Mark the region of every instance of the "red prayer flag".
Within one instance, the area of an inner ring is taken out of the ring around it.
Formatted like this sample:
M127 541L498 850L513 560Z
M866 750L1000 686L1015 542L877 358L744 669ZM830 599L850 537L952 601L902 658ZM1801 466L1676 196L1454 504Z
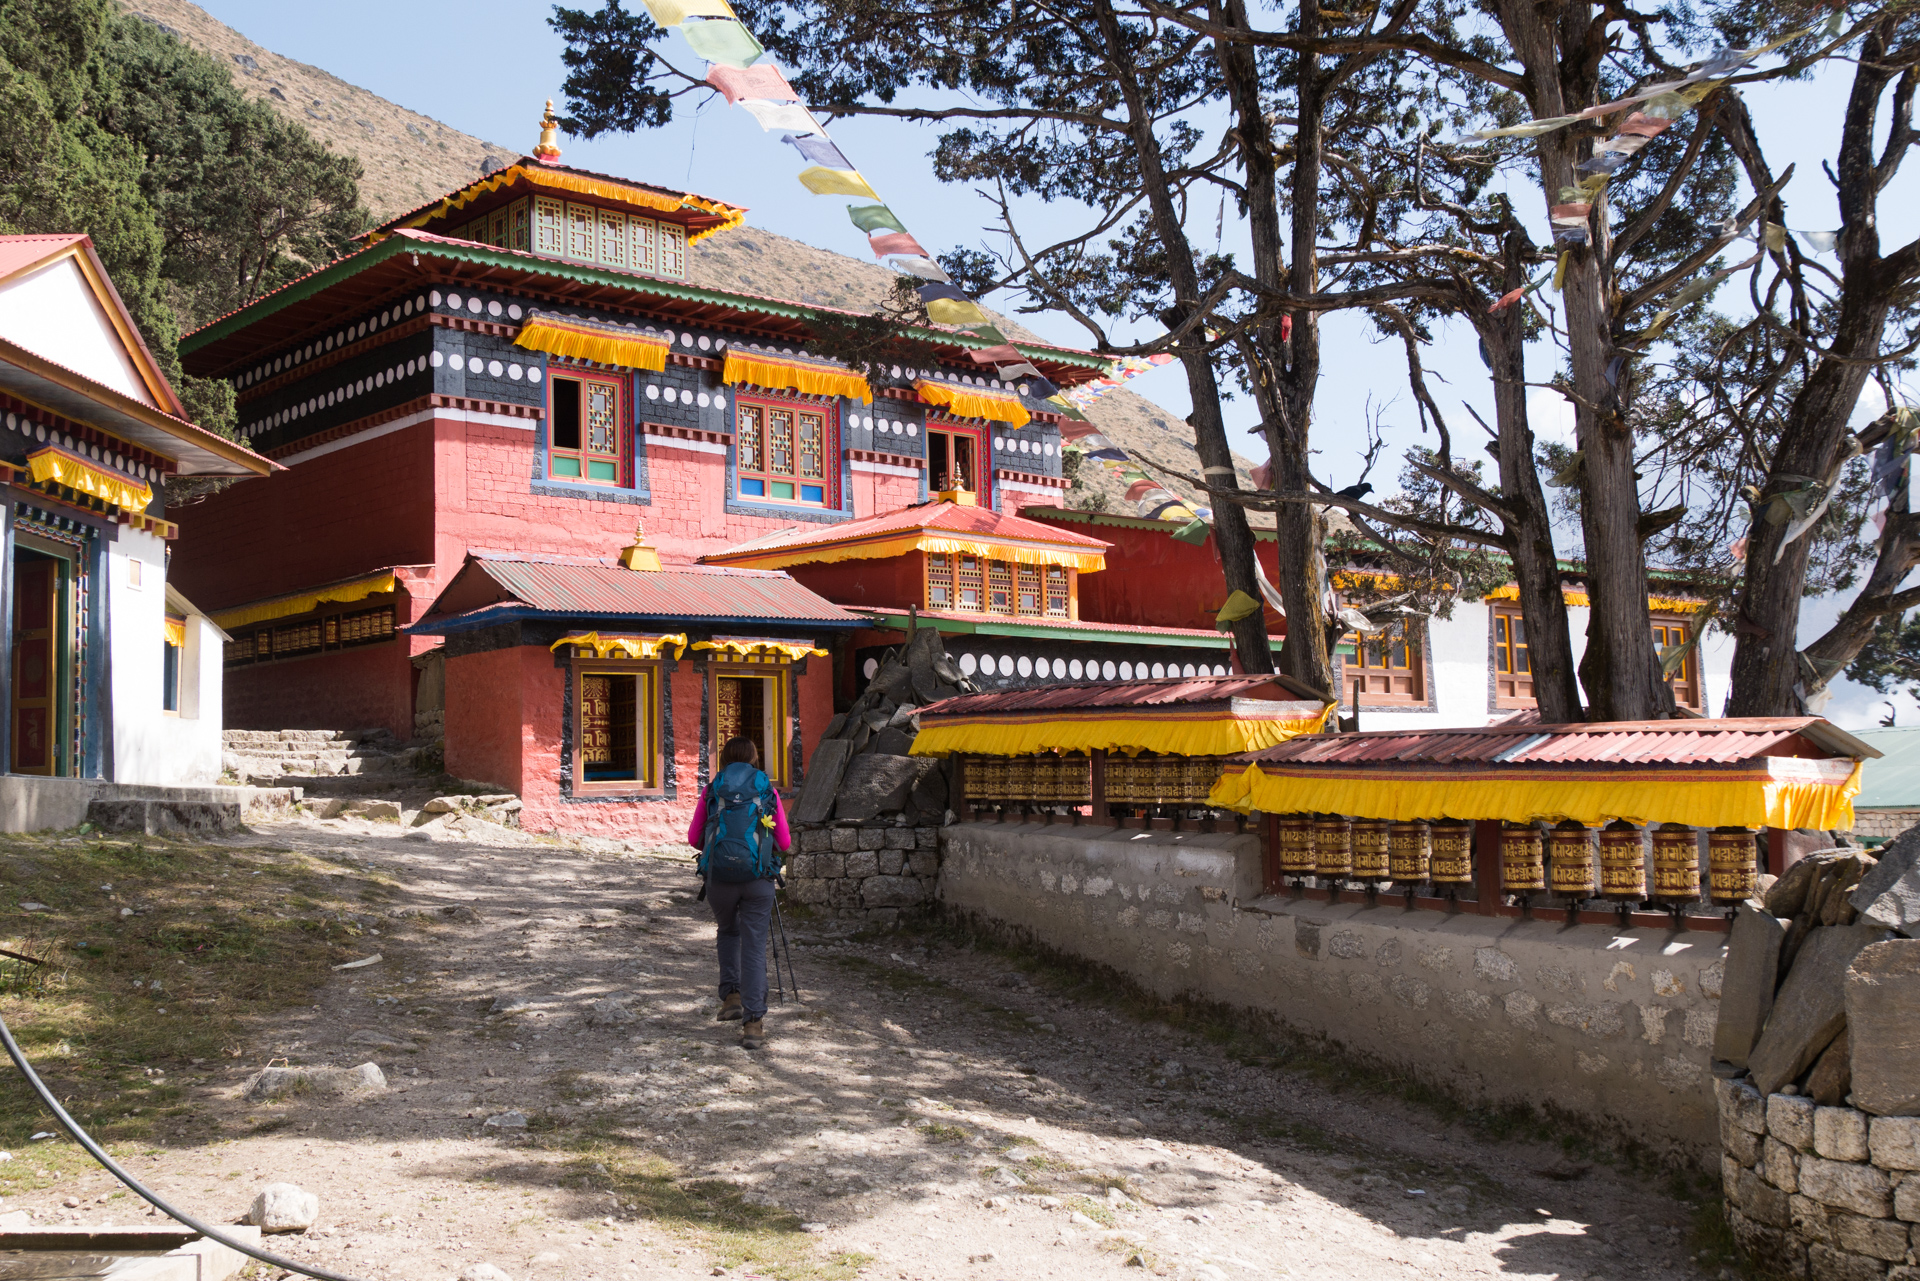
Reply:
M1648 138L1655 137L1670 127L1674 122L1670 119L1651 117L1639 112L1634 112L1618 127L1617 134L1638 136Z
M744 69L718 64L713 65L705 79L721 92L731 106L743 98L799 102L799 98L775 63L763 62Z
M1003 361L1012 362L1024 361L1026 357L1010 344L969 350L968 355L977 364L995 364Z
M877 258L883 258L889 255L915 256L932 258L911 233L896 232L871 237L870 244Z
M1500 298L1489 307L1489 314L1497 314L1518 301L1528 292L1529 286L1522 286L1511 291Z
M1158 482L1150 479L1143 479L1132 484L1126 492L1124 497L1128 501L1136 501L1150 492L1163 488Z

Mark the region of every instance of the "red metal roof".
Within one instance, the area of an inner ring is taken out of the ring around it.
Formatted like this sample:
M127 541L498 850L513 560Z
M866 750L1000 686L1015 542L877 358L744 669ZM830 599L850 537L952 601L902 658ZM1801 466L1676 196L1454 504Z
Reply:
M1117 708L1153 708L1226 704L1235 699L1322 702L1321 696L1283 674L1242 674L1225 676L1166 677L1161 679L1056 685L1005 692L963 695L927 705L920 711L922 716L995 714Z
M532 615L726 622L812 623L838 627L866 624L864 618L835 606L781 572L695 566L633 572L609 560L472 551L465 566L429 610L418 631L456 630ZM498 590L477 596L476 574L490 581ZM442 602L456 603L443 612Z
M19 270L39 264L73 243L90 240L85 233L66 233L62 234L0 236L0 280L10 276Z
M796 549L833 547L900 534L929 531L1010 542L1035 543L1088 552L1105 552L1112 545L1101 540L986 508L943 501L933 501L823 528L782 530L702 559L708 564L751 563L755 558L779 555L785 560Z
M530 156L523 156L501 168L509 168L515 165L535 170L564 173L665 196L705 201L744 213L747 208L681 190L544 161ZM373 229L372 234L389 230L475 187L492 180L499 171L494 169L470 182L427 201L411 210L395 215ZM449 221L460 221L450 214Z
M1508 723L1483 727L1302 736L1238 759L1296 765L1370 765L1501 764L1731 764L1767 755L1806 755L1807 745L1835 756L1868 757L1880 755L1874 748L1819 717L1690 719L1549 725Z

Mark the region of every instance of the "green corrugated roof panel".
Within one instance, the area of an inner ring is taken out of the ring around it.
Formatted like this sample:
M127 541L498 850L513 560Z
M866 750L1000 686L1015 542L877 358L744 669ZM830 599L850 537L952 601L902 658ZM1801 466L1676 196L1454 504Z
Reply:
M1856 731L1857 737L1884 753L1883 758L1866 760L1862 774L1862 790L1855 800L1855 808L1920 808L1920 726Z

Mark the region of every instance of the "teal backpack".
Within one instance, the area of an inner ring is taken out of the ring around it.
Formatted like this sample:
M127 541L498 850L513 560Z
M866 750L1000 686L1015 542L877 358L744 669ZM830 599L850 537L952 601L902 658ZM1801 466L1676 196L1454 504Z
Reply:
M767 774L747 762L735 762L725 767L710 785L707 797L705 839L697 866L700 875L722 883L742 883L776 876L779 858L773 849L771 822L775 801Z

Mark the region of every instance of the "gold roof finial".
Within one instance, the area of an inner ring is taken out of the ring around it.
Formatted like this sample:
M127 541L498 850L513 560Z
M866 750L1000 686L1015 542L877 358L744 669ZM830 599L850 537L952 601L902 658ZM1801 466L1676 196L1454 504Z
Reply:
M636 524L633 544L622 549L619 559L621 565L629 570L640 571L660 571L662 566L658 552L646 542L643 525Z
M549 99L541 123L541 133L533 154L541 162L549 164L557 163L561 155L561 150L557 144L559 128L558 123L553 114L553 100Z

